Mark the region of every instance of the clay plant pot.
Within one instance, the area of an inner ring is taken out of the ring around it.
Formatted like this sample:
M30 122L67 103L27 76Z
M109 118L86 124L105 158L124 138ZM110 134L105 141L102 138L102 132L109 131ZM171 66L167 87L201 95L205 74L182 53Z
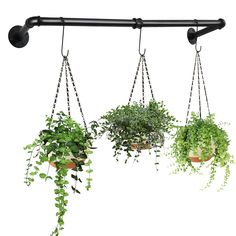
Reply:
M205 160L201 160L199 156L189 156L189 157L192 163L193 162L198 163L203 162L205 162L209 161L212 157L212 156L207 157Z
M152 148L151 144L147 143L138 144L136 143L132 143L131 145L131 149L134 150L141 149L139 150L144 150L151 149Z
M200 159L200 157L202 152L201 148L198 148L196 152L192 151L189 152L189 158L191 161L192 162L198 163L202 162L206 162L209 161L212 157L215 151L215 145L212 143L211 145L212 151L210 155L207 157L203 159L205 160Z
M66 164L66 168L69 169L74 169L76 166L74 162L70 162ZM50 165L54 167L55 168L56 168L56 164L54 162L50 162Z
M66 166L67 169L73 169L77 166L76 165L73 161L71 161L67 163ZM71 160L72 159L77 159L77 161L82 162L84 162L85 159L81 158L75 158L72 154L65 159ZM56 168L56 166L55 162L49 162L51 166L54 166L52 167Z

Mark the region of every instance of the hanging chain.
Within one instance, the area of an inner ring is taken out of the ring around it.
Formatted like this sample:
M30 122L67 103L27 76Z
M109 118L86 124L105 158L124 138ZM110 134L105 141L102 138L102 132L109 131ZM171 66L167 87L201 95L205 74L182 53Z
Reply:
M205 81L203 73L202 65L200 55L200 51L198 50L196 50L196 55L195 59L194 66L193 74L191 87L190 94L189 102L187 111L186 124L187 126L190 109L192 96L192 94L193 88L195 76L196 71L196 67L197 67L197 71L198 87L198 94L199 112L199 116L201 120L202 116L202 110L201 93L201 78L202 80L202 85L203 83L205 97L208 111L209 116L210 115L210 111L208 98L207 94Z
M62 77L63 69L65 65L65 57L63 57L63 59L60 73L57 87L56 91L56 95L55 96L52 110L51 114L51 118L52 120L55 112L55 110L57 101L59 93L61 82Z
M198 53L198 56L197 54L199 63L201 74L202 79L205 95L207 106L209 116L210 114L210 109L208 99L206 88L206 86L203 73L202 65L200 57L200 53Z
M129 106L133 95L134 89L136 84L139 71L141 63L142 65L142 103L144 106L145 102L145 85L144 81L145 77L145 72L146 70L146 75L148 80L149 86L151 93L152 99L155 100L154 95L154 94L153 90L149 73L146 60L145 55L141 55L139 60L135 76L134 80L130 94L129 100L128 103Z
M142 56L142 98L143 108L145 105L145 91L144 76L144 66L143 57L145 56Z
M76 97L77 101L80 111L84 125L85 130L88 134L88 131L86 123L83 112L81 104L79 98L77 90L75 84L72 73L68 59L67 58L66 65L67 65L70 77L73 87Z
M144 54L143 59L145 67L146 73L148 80L151 93L152 99L155 100L153 91L151 83L150 76L149 74L147 65L145 56Z
M199 106L199 115L200 119L202 118L201 103L201 88L200 81L200 77L199 68L200 70L199 65L198 56L199 52L197 52L197 71L198 85L198 92Z
M188 105L186 119L186 124L187 126L189 114L191 105L192 98L193 88L195 76L196 65L197 61L197 53L196 53L194 65L192 80L190 92L190 95Z
M129 106L132 98L133 93L136 83L137 79L140 66L142 58L142 56L140 56L140 57L137 68L134 80L131 91L128 103Z
M65 71L66 82L66 86L67 100L67 104L68 112L68 116L71 117L70 106L70 102L69 91L68 76L67 63L68 59L66 56L65 62L66 60Z

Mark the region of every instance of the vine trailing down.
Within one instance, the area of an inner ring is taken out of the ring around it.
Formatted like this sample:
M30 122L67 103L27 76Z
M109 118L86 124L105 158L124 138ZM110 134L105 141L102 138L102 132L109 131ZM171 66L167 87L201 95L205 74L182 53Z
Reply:
M117 161L121 152L125 152L127 157L125 163L132 155L134 152L134 161L138 161L138 158L142 150L147 149L154 149L156 159L155 163L157 168L159 163L158 160L160 149L164 144L166 134L170 133L172 127L175 119L168 111L163 103L155 100L146 61L145 54L140 54L140 57L129 99L128 105L123 105L109 111L98 120L92 122L91 126L96 136L99 137L106 133L108 138L113 144L114 155ZM131 103L133 93L139 72L140 66L142 69L142 101ZM145 101L145 88L144 83L145 75L146 75L152 98L146 105Z
M67 201L68 194L67 187L69 183L67 178L70 170L74 172L71 176L75 183L71 187L74 193L80 193L77 186L77 183L82 181L78 173L83 171L83 166L87 167L86 171L88 175L86 189L89 190L91 186L91 179L90 174L92 173L91 164L92 163L88 156L91 152L92 138L90 134L86 132L79 124L70 117L59 111L57 119L53 119L47 116L46 123L47 129L41 131L38 137L30 144L25 147L25 148L31 156L27 160L27 166L25 178L25 182L29 187L37 175L44 180L54 180L55 186L54 194L56 195L55 200L55 205L57 209L57 226L51 235L59 235L59 233L64 227L64 222L63 218L67 210L68 199ZM48 174L50 166L54 166L56 169L56 173L54 177ZM48 165L47 172L40 171L45 163Z
M190 171L190 173L195 173L200 171L204 165L210 168L210 177L204 189L210 186L215 178L216 173L218 168L224 168L225 172L224 181L219 189L219 191L225 187L228 181L230 174L230 164L233 163L233 156L230 155L228 150L230 142L227 132L221 127L215 123L215 115L210 113L209 103L206 89L206 85L204 77L200 55L201 49L197 51L197 44L195 48L196 53L189 99L185 126L179 126L174 137L174 143L172 146L172 155L176 161L177 167L175 172L184 171ZM199 112L197 113L192 112L190 119L189 118L191 104L195 77L197 77L198 97ZM208 114L204 119L202 118L201 85L203 85ZM198 162L197 166L192 163Z

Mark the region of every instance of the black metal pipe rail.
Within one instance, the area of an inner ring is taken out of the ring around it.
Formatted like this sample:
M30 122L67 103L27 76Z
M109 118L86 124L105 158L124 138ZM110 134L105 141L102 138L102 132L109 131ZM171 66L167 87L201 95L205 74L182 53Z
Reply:
M191 44L196 44L197 38L214 30L223 28L225 26L225 22L223 19L213 20L142 20L141 18L125 19L103 19L81 18L66 18L58 17L60 18L47 17L43 17L37 16L35 17L31 17L27 19L24 26L15 26L10 29L8 36L10 42L14 47L21 48L27 44L29 40L29 35L28 31L35 26L84 26L107 27L130 27L134 28L151 27L206 27L202 29L197 31L192 28L188 29L187 35L188 39Z

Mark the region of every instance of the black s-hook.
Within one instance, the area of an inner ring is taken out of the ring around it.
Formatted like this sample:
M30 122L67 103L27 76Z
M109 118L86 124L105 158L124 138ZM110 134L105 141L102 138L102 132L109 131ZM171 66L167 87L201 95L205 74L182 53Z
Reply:
M67 54L65 56L63 52L64 40L64 31L65 27L64 22L64 18L61 17L61 19L63 26L62 36L61 51L61 55L64 57L68 57L69 53L69 50L67 50Z
M196 38L195 49L198 54L201 50L202 48L202 46L200 46L200 49L197 49L197 40ZM195 21L197 25L196 30L197 33L198 31L198 20L197 19L193 20Z
M142 26L140 29L139 42L139 52L140 56L144 56L146 52L146 50L145 48L143 53L142 54L140 50L141 46L141 42L142 30Z
M145 54L146 50L145 48L143 53L142 54L140 49L141 47L141 40L142 32L143 20L140 18L133 18L134 23L133 28L134 29L138 28L139 30L140 28L139 43L139 48L138 50L141 57L142 55L142 58Z

